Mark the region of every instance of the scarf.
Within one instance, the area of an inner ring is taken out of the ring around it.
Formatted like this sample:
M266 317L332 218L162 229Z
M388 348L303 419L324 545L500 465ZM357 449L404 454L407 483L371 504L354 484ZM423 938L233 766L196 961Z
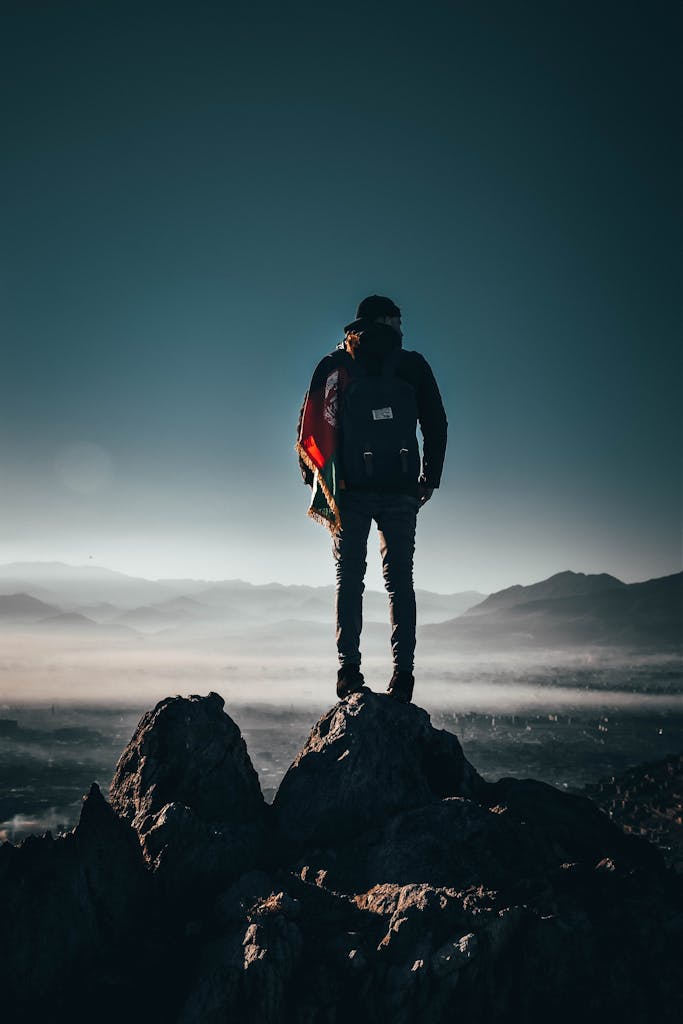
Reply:
M329 370L329 362L327 368L315 373L304 403L300 432L296 447L297 454L314 475L311 502L306 514L328 528L333 535L342 530L338 501L340 490L345 487L341 475L339 419L341 408L341 396L350 378L348 369L341 364Z

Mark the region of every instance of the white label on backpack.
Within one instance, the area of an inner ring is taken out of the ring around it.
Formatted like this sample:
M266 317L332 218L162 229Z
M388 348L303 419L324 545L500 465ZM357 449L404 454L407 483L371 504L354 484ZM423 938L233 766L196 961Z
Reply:
M374 409L372 410L372 414L373 420L385 420L393 418L392 407L384 407L386 408Z

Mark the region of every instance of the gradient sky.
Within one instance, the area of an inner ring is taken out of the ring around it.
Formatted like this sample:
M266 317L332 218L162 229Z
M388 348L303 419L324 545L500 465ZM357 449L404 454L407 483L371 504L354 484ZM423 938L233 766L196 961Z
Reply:
M678 28L671 3L262 4L57 2L6 4L2 19L3 159L1 195L0 561L42 559L97 563L134 574L332 583L329 534L305 516L308 499L293 451L298 408L317 360L336 345L360 298L373 291L390 295L403 309L404 346L423 352L439 379L451 434L441 488L419 517L416 581L434 590L493 590L567 570L610 572L630 582L679 570L681 562L680 151L678 144ZM378 585L377 541L372 531L369 583Z

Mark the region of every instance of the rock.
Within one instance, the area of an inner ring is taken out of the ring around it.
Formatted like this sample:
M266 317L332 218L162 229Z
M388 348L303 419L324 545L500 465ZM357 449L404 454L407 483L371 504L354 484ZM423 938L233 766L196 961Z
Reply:
M504 778L490 785L481 796L487 806L525 829L537 855L557 861L580 861L593 864L602 857L611 856L634 865L651 867L656 871L663 869L663 859L655 847L626 835L587 797L563 792L548 784L528 779Z
M259 865L267 858L268 836L265 805L260 786L238 726L223 712L224 700L214 692L205 697L198 696L166 698L143 716L133 736L118 762L110 791L112 807L137 830L146 862L154 872L164 894L178 901L195 900L199 893L217 892L249 869Z
M349 1006L357 1015L363 1013L363 995L368 979L364 948L366 930L371 931L368 952L376 945L380 936L376 919L363 912L350 900L300 880L284 872L279 875L267 896L262 896L242 912L240 922L232 914L223 937L209 940L198 954L179 1017L180 1024L237 1019L256 1022L312 1021L320 1018L321 1009L327 1007L329 1020L343 1021ZM252 892L259 888L264 876L253 873L239 880L225 898L232 907L232 891Z
M364 689L338 704L325 714L313 728L305 745L286 774L277 792L273 806L277 827L288 845L293 849L341 843L399 812L439 801L444 796L470 796L485 784L465 758L457 738L452 734L432 727L427 712L413 704L402 704L389 696Z
M118 761L110 791L111 804L120 816L130 821L159 813L166 804L176 802L190 807L200 819L207 821L228 821L241 824L251 822L262 814L264 802L257 776L238 727L223 710L224 700L212 691L208 696L173 697L164 699L142 717L131 740Z
M224 929L234 924L242 922L245 918L250 908L260 900L265 899L273 892L274 881L266 872L259 870L253 870L244 874L219 896L214 906L213 917L218 927Z
M452 886L460 889L479 884L495 887L508 883L531 869L535 873L548 867L547 861L536 857L536 851L524 832L512 822L472 801L461 798L447 798L441 801L398 814L379 827L371 829L347 842L309 853L305 858L308 875L334 891L360 895L378 884Z
M17 1012L30 1005L37 994L57 1012L77 987L84 994L90 988L117 990L125 994L139 979L137 958L145 942L131 939L144 926L150 933L154 927L148 880L137 838L131 827L119 819L103 797L97 784L93 784L83 804L79 822L70 833L54 839L49 832L41 837L30 836L17 847L5 842L0 847L0 949L0 990L5 1011L14 1006Z
M338 892L358 894L384 882L405 885L413 883L464 888L475 885L517 893L521 887L533 890L539 898L550 876L569 862L588 871L607 863L624 871L650 869L656 877L664 868L656 849L630 840L585 798L573 797L541 784L505 780L509 804L514 805L516 795L523 794L515 812L510 807L498 804L491 808L464 798L449 798L393 816L381 826L369 830L349 841L308 853L297 864L300 873L305 859L306 876ZM538 819L527 811L519 818L520 809L538 785Z
M365 691L335 706L317 723L280 787L271 824L241 736L217 696L166 699L144 717L119 763L111 793L119 819L95 787L88 796L78 828L64 840L42 839L0 848L0 938L8 952L1 990L22 1020L44 1015L58 1021L86 1016L215 1024L231 1020L268 1024L387 1020L397 1024L467 1020L470 1024L621 1021L678 1024L683 1012L683 983L678 965L683 938L683 896L680 881L648 843L624 835L592 802L531 780L483 781L466 760L455 735L432 728L426 711ZM157 914L167 929L150 942ZM66 1005L78 983L78 1006Z
M258 902L248 914L249 925L243 940L244 1000L253 1019L268 1024L276 1024L286 1017L290 984L301 959L304 942L298 919L300 915L300 907L296 901L282 891Z
M384 921L384 933L369 963L370 989L368 1004L383 1010L385 1017L415 1024L420 1021L505 1021L540 1022L549 1019L562 1021L619 1019L633 1022L649 1020L674 1021L681 1008L681 985L670 977L676 960L676 952L655 921L649 928L642 917L653 902L662 907L662 895L640 892L641 882L623 877L612 893L594 887L587 877L555 915L546 913L532 904L510 905L507 893L473 886L461 891L448 887L381 885L356 898L357 905ZM647 931L654 946L646 953ZM658 970L665 970L659 981L654 980Z

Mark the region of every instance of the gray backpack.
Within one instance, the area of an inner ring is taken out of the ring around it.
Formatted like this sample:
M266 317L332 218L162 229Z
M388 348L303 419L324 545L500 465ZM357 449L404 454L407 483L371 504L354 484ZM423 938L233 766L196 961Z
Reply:
M420 454L416 436L417 420L417 403L414 387L394 374L402 354L402 349L394 349L385 357L379 375L369 376L361 359L349 359L350 379L343 393L341 407L341 444L343 477L348 488L369 490L407 492L414 489L420 473Z

